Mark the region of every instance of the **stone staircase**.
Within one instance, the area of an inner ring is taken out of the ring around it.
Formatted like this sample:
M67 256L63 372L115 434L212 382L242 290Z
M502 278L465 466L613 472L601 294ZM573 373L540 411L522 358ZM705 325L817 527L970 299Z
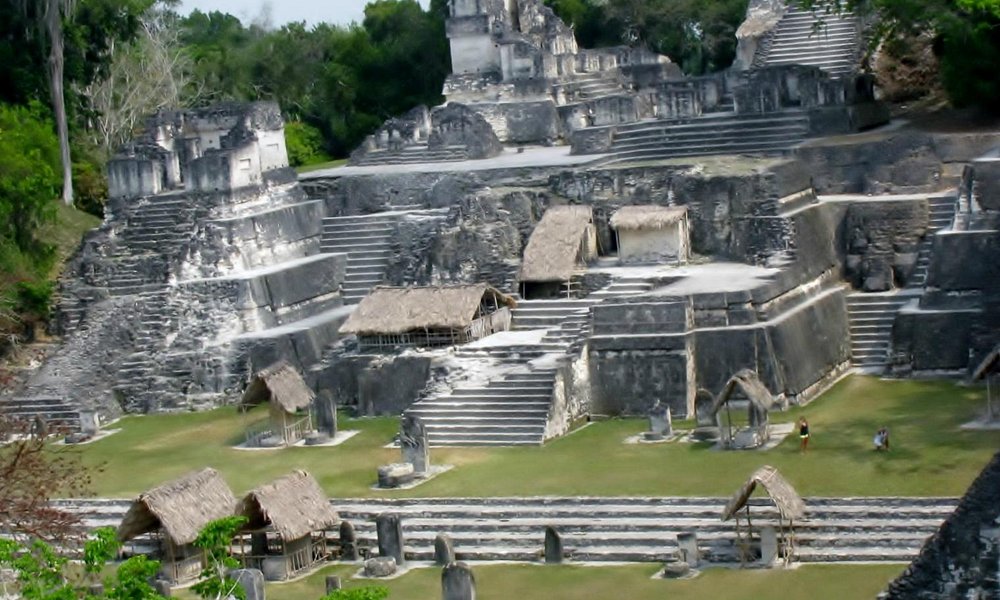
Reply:
M80 411L62 398L43 396L0 398L0 414L13 421L23 423L29 426L38 418L42 419L50 432L56 431L70 433L80 431Z
M541 445L544 439L556 369L526 369L509 374L482 387L457 388L445 397L433 397L418 401L405 411L406 415L419 417L425 426L431 446L496 446Z
M440 162L453 162L469 160L467 149L463 146L447 146L443 148L432 150L425 144L418 144L405 147L400 150L373 150L358 159L351 161L350 166L369 166L418 164Z
M563 87L567 102L571 103L586 100L622 93L623 89L621 83L601 74L584 74L567 83Z
M918 292L907 290L876 293L855 292L847 296L848 317L851 337L852 365L862 368L882 368L888 365L891 348L892 328L897 314L904 305L918 297Z
M915 268L910 277L907 287L914 288L923 288L926 282L933 248L934 234L942 230L951 228L957 209L957 196L953 193L928 197L929 211L929 229L919 247Z
M585 338L590 307L606 298L639 293L652 288L648 282L634 278L618 278L603 289L583 299L519 300L517 307L513 309L511 331L516 332L545 331L537 341L499 345L463 345L455 350L455 357L474 359L490 359L516 365L514 370L480 387L457 388L448 394L421 399L406 410L405 414L420 417L426 426L431 444L437 446L539 445L543 443L556 372L556 368L541 368L531 363L548 355L556 360L578 351Z
M374 517L387 511L401 515L407 560L432 561L434 537L442 532L451 535L459 559L469 561L504 560L534 562L541 560L545 527L551 525L561 533L569 560L581 563L618 561L661 562L677 551L677 533L696 532L702 560L717 563L739 562L734 523L720 521L720 514L728 498L694 497L537 497L525 498L336 499L331 501L341 518L353 524L362 547L377 549ZM907 562L916 557L925 539L934 533L958 503L956 498L855 497L851 498L805 498L807 517L794 525L795 559L802 562ZM118 525L128 508L128 500L88 499L55 501L56 507L81 515L87 528ZM754 527L775 524L776 512L764 499L752 499Z
M357 304L374 287L382 282L392 254L392 242L399 220L408 214L428 216L442 218L447 215L447 209L420 210L419 204L395 207L389 211L366 215L324 218L320 250L325 253L347 253L347 268L342 293L345 304Z
M664 120L646 120L616 127L610 152L613 156L602 162L608 164L629 161L710 155L749 154L779 154L787 151L804 140L808 134L809 122L806 113L797 110L762 114L710 113L699 117Z
M789 65L806 65L818 67L834 77L848 76L858 70L859 50L862 43L859 20L853 14L815 13L790 4L768 44L761 48L754 60L754 67Z

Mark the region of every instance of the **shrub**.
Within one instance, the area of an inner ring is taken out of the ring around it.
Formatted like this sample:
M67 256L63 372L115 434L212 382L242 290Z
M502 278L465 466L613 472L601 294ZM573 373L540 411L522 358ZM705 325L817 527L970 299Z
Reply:
M323 146L323 136L319 129L301 121L289 121L285 126L286 145L290 164L294 166L301 166L329 161L330 157L325 152Z

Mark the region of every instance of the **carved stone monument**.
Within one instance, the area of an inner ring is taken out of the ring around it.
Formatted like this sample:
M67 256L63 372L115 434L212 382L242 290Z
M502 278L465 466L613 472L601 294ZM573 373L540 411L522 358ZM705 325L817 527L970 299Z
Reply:
M453 542L450 536L446 534L440 534L435 537L434 546L435 565L444 567L455 561L455 555Z
M465 563L459 562L452 562L444 567L442 571L442 594L443 600L475 600L476 596L475 579L471 569Z
M265 585L265 578L263 572L257 569L236 569L229 572L229 576L238 583L245 593L246 600L266 600Z
M403 553L404 543L401 520L399 514L389 513L384 513L376 516L376 525L379 554L382 557L392 557L399 566L404 565L404 557Z
M693 568L695 568L699 565L700 559L696 532L682 532L677 534L677 539L681 556L681 560L685 562Z
M425 474L430 464L429 457L429 448L426 430L420 419L412 416L403 417L400 435L400 444L403 463L413 464L413 472L418 476Z
M557 530L551 526L547 526L545 531L544 554L545 563L550 564L559 564L563 562L563 545L561 537Z
M358 560L358 545L356 533L353 524L348 521L342 521L340 525L339 534L339 540L341 555L341 559L347 561L353 561Z
M664 440L672 434L672 423L670 407L661 403L658 399L649 410L647 414L649 421L649 431L643 433L643 438L647 441L657 441Z

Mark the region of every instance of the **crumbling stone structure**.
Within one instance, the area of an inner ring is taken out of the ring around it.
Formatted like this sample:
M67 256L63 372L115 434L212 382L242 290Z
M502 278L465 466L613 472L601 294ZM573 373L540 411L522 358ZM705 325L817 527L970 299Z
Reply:
M957 508L936 533L927 540L918 556L900 577L891 583L887 591L878 597L884 600L941 600L953 598L994 598L1000 595L1000 502L1000 454L997 454L976 479L960 501Z

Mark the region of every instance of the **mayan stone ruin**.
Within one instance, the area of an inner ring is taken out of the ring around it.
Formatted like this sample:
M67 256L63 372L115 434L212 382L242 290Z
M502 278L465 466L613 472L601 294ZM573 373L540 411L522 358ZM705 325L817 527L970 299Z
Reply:
M619 417L643 418L635 444L710 442L721 452L767 452L788 435L798 449L800 425L775 429L775 415L807 405L851 372L898 379L943 378L989 386L983 428L1000 420L1000 130L932 131L893 120L864 61L869 23L848 13L825 17L822 36L811 35L817 15L777 0L752 0L737 36L737 58L731 69L687 77L670 58L631 46L584 50L569 27L541 0L450 0L446 31L453 63L440 106L421 106L387 121L352 152L346 165L298 174L289 166L280 107L268 102L218 104L208 108L159 112L110 162L107 217L85 239L60 281L58 323L61 344L21 387L0 393L0 410L91 438L102 424L124 417L267 405L267 426L246 429L241 447L251 450L340 443L337 416L398 418L399 433L382 455L393 462L371 470L372 498L331 503L314 477L300 469L238 498L210 468L151 489L128 504L119 535L126 541L156 539L172 581L190 580L201 565L195 527L236 508L251 521L238 547L267 581L289 580L335 555L362 566L366 578L389 577L413 561L439 564L446 598L475 598L474 561L666 563L663 577L694 578L709 563L773 567L799 561L917 561L886 591L886 598L994 598L1000 573L996 489L996 459L959 504L945 498L812 499L762 459L725 508L697 499L510 498L498 513L531 534L509 546L478 542L468 501L375 494L418 484L438 465L437 448L544 446L588 423ZM850 555L816 541L793 549L794 528L805 518L832 528L846 514L871 514L888 506L898 511L843 532L844 546L861 549L890 522L920 551L886 548ZM673 532L669 541L587 541L557 519L587 520L594 514L646 518ZM204 498L181 522L164 506ZM683 511L705 515L687 525Z

